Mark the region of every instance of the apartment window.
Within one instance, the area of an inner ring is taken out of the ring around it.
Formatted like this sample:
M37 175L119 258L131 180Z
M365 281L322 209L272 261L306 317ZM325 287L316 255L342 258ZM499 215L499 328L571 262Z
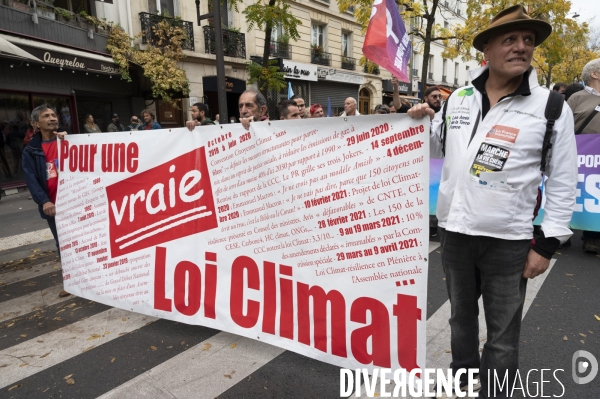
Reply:
M148 0L148 8L150 13L156 13L164 15L175 16L175 9L174 0ZM223 13L223 9L221 12Z
M313 45L318 46L323 48L324 46L325 34L325 27L326 26L314 23L312 25L312 37L311 41Z
M429 58L429 62L428 69L429 73L427 78L433 80L433 55L430 55Z
M447 81L447 60L445 59L443 59L443 73L442 80L445 84Z
M277 41L283 34L283 29L281 23L279 23L274 27L272 28L271 39L273 41Z
M449 27L449 23L446 21L444 21L444 29L448 29Z
M455 63L454 78L454 84L458 84L459 72L459 63Z
M342 32L342 56L345 57L349 57L352 55L351 40L351 33L349 32Z
M59 7L70 11L76 14L78 14L83 11L89 14L91 14L89 6L88 1L84 0L55 0L54 4L53 2L54 7Z

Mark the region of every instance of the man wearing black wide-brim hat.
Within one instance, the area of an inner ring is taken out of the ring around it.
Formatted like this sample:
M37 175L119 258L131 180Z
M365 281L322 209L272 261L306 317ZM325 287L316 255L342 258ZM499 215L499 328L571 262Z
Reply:
M575 202L577 178L577 157L571 109L561 100L557 100L562 109L554 123L548 123L544 112L551 92L539 86L535 70L531 66L534 49L551 34L552 28L547 22L530 18L522 6L517 5L504 10L494 17L486 29L477 34L473 41L473 47L482 52L488 65L471 72L472 85L455 91L444 106L443 117L434 119L434 112L426 103L415 106L407 113L412 117L419 118L427 115L432 119L431 156L438 158L445 157L438 197L437 216L439 220L443 265L451 308L451 331L452 369L455 374L462 369L479 369L481 385L480 397L507 397L518 370L519 340L523 307L527 281L545 272L557 247L573 234L568 228ZM542 180L542 170L547 178L544 185L546 197L541 237L533 241L533 218L538 206L538 188ZM487 329L487 339L480 357L479 348L478 299L482 295ZM553 145L542 162L542 149L547 128ZM493 383L495 374L498 381L509 380L503 389ZM461 386L466 384L466 379L461 379Z

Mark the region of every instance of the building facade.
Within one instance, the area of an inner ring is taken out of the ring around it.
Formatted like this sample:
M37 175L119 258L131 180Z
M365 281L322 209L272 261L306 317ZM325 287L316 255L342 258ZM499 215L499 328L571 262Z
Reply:
M1 150L5 156L0 167L0 186L5 188L22 181L20 159L31 110L45 101L51 104L59 111L61 127L70 133L81 133L86 116L90 114L103 131L110 122L110 116L114 111L121 116L121 123L127 125L130 117L147 108L154 110L159 123L166 128L183 126L190 115L190 105L197 101L208 103L212 119L219 113L217 93L214 19L203 20L198 27L195 1L176 0L54 0L53 5L43 0L0 0L0 104ZM370 73L359 65L364 37L351 12L339 13L337 2L327 0L298 0L290 3L291 13L302 22L298 29L300 39L292 42L280 26L274 28L269 46L271 58L278 58L294 93L302 96L307 105L319 103L336 115L342 112L345 98L354 97L362 114L369 114L377 104L391 101L390 73L378 68ZM183 47L186 58L179 64L185 71L190 83L190 97L179 99L177 107L152 99L148 81L138 67L131 66L132 83L121 79L118 69L107 50L108 33L87 23L82 12L120 25L131 37L144 32L134 43L142 49L153 39L152 26L164 18L179 17L188 39ZM250 30L243 14L230 9L226 1L221 2L228 116L239 117L237 105L239 96L247 87L246 65L250 60L263 55L265 33L259 29ZM432 44L428 85L438 84L451 89L468 82L467 70L477 65L441 59L442 45ZM400 83L401 93L409 95L418 92L421 59L418 50L413 53L411 76L413 81ZM453 0L455 5L441 6L439 19L453 23L461 21L462 3ZM271 116L276 117L273 105L287 96L287 91L269 94ZM200 3L200 14L209 13L209 2ZM255 0L245 0L237 6L240 11Z

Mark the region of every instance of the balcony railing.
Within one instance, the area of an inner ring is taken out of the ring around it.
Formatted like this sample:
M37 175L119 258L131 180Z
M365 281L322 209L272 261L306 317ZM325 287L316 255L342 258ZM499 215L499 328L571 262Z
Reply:
M445 75L442 76L442 81L443 83L447 83L447 76Z
M354 58L342 56L342 58L341 65L342 69L351 70L355 70L356 62L356 61Z
M311 63L320 65L329 66L331 65L331 54L323 51L324 50L320 47L315 47L311 48Z
M413 76L417 76L419 75L418 73L418 69L414 68L412 70Z
M89 24L77 15L73 15L69 22L53 14L54 18L50 19L44 16L40 16L36 25L32 21L33 8L29 7L29 4L14 2L15 6L12 6L13 2L6 2L0 1L0 29L33 39L40 39L80 49L101 53L108 54L106 49L108 37L107 33L94 34L94 38L90 40L89 33L90 30L94 30L94 26ZM10 4L8 7L4 4Z
M370 73L375 75L379 75L380 73L379 67L377 66L374 67L376 68L373 68L372 72L369 72L368 67L367 65L364 65L363 71L366 73Z
M143 33L142 38L142 44L149 44L158 45L158 39L154 29L160 22L164 21L168 22L171 26L181 27L185 33L186 39L182 44L182 48L186 50L195 51L193 28L193 23L174 18L143 12L140 13L141 28Z
M222 31L224 55L227 56L246 59L245 35L244 33L223 29ZM215 28L211 26L203 26L204 33L205 53L216 54Z
M433 73L431 72L428 73L428 78L429 80L433 80Z
M292 47L289 43L285 43L272 40L270 46L270 56L275 57L279 57L289 59L291 59Z
M458 78L454 78L454 85L458 85Z
M465 86L468 86L468 82L467 79L465 82Z

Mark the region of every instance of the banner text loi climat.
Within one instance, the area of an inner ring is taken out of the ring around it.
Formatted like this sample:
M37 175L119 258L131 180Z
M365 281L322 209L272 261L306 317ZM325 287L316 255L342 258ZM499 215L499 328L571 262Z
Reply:
M59 183L56 214L66 291L108 305L158 317L215 328L256 339L345 368L375 367L415 369L425 367L425 342L428 230L429 124L396 114L371 116L253 123L249 132L239 124L197 128L193 133L184 129L72 136L60 142Z

